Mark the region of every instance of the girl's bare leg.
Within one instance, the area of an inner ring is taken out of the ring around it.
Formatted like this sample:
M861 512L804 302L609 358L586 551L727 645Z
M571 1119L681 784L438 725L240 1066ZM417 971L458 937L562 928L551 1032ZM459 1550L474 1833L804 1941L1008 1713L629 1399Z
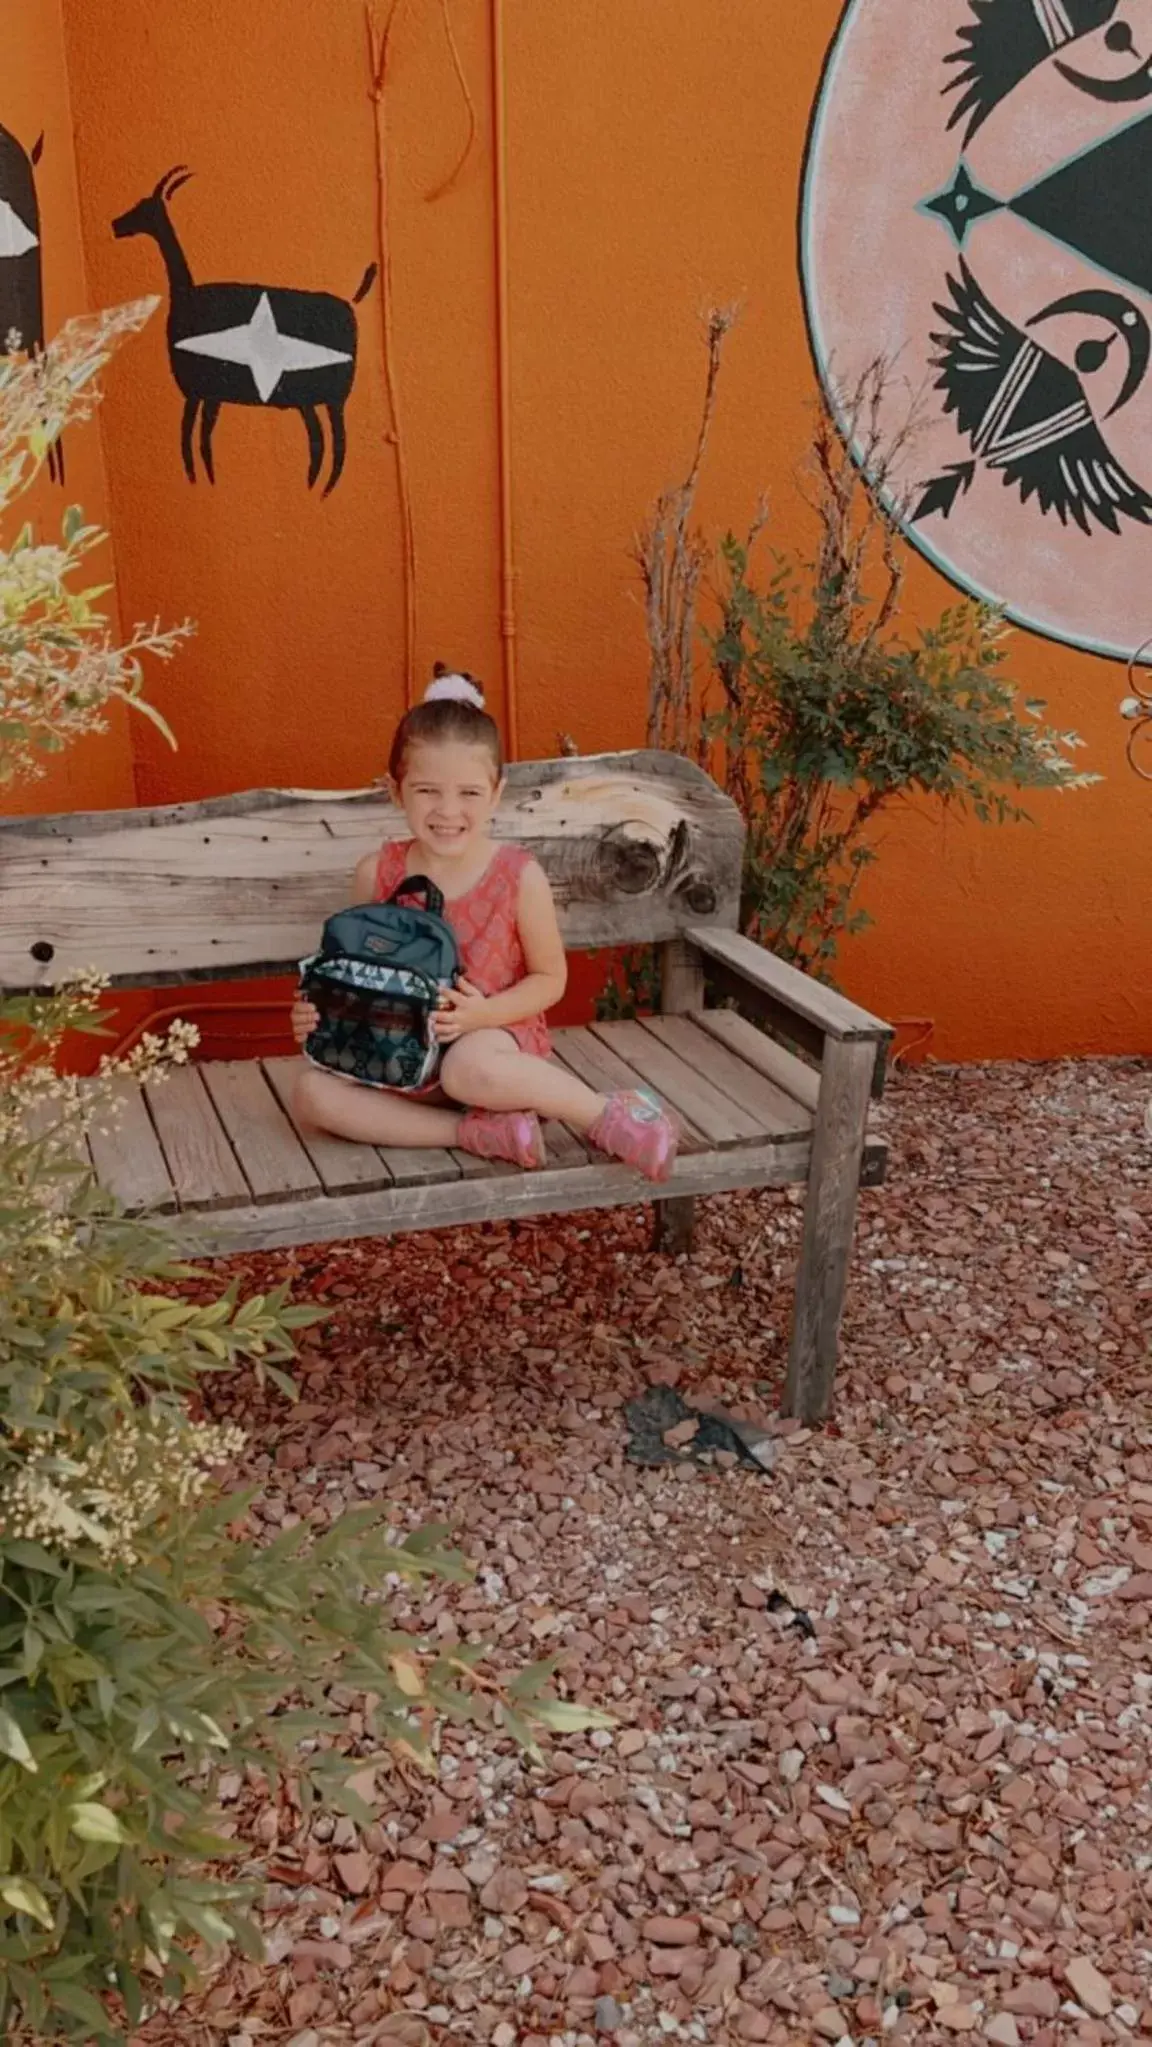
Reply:
M580 1131L590 1130L606 1108L606 1098L555 1063L521 1052L508 1032L483 1029L458 1040L447 1049L439 1077L446 1094L469 1107L498 1111L532 1111L541 1117L565 1122Z
M303 1125L351 1140L389 1147L455 1147L461 1119L456 1110L349 1083L307 1066L298 1076L293 1087L293 1109Z

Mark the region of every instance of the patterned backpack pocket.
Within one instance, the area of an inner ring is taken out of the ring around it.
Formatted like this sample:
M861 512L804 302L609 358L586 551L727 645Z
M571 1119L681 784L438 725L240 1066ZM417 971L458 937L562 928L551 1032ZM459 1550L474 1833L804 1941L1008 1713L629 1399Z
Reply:
M443 895L425 876L406 878L388 901L347 908L326 921L319 951L301 963L301 994L316 1007L321 1020L304 1044L304 1056L317 1067L369 1086L402 1091L422 1091L434 1082L442 1054L431 1024L444 992L455 984L459 971L459 955L454 933L444 917ZM423 898L425 908L411 907L412 897Z

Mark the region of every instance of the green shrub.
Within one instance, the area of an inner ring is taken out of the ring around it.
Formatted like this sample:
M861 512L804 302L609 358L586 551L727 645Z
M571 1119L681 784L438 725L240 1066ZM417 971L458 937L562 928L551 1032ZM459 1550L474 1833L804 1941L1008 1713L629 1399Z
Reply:
M182 1268L159 1227L126 1218L92 1181L83 1138L93 1119L112 1118L117 1073L162 1086L165 1065L186 1059L196 1033L178 1025L90 1084L60 1074L59 1053L66 1031L99 1029L99 988L90 979L46 997L0 998L0 2021L5 2039L29 2030L48 2040L122 2042L148 2008L187 1989L200 1944L261 1952L243 1887L210 1869L237 1856L236 1844L212 1834L215 1777L248 1761L292 1773L304 1798L320 1793L362 1824L373 1817L348 1780L373 1757L426 1759L438 1719L488 1722L532 1749L535 1731L605 1724L605 1717L550 1695L550 1666L532 1667L501 1686L470 1649L432 1650L389 1625L389 1583L468 1574L436 1528L397 1540L380 1505L348 1511L321 1536L301 1525L258 1543L246 1525L251 1496L231 1490L242 1434L195 1418L205 1377L245 1366L290 1396L294 1332L315 1317L277 1293L241 1301L233 1289L205 1306L181 1298ZM59 739L98 729L110 701L139 702L141 652L170 653L173 636L152 631L117 649L96 609L97 591L71 594L69 578L96 538L74 514L59 550L37 548L28 533L0 558L0 779L30 772ZM119 334L140 323L128 312L62 336L41 364L0 364L0 497L28 482L55 431L91 405L93 373ZM349 1755L333 1687L363 1694L370 1751Z
M907 510L896 484L919 426L915 414L890 435L887 366L876 362L831 405L817 401L811 445L798 483L815 541L809 556L775 556L765 583L753 580L750 557L769 516L764 503L743 543L728 533L717 556L691 522L714 408L723 346L735 316L726 310L709 315L705 403L686 482L662 494L635 548L645 595L649 658L648 744L686 752L715 772L744 815L748 833L742 904L742 929L781 955L824 975L830 973L841 940L871 921L857 903L858 883L879 854L874 828L882 812L920 799L997 824L1028 819L1017 797L1021 791L1082 788L1098 778L1075 768L1079 736L1042 723L1043 703L1022 701L1005 674L1007 630L995 610L966 601L948 608L934 625L909 635L900 625L907 555L900 524ZM627 1012L653 999L652 964L631 956L612 978L603 1012ZM697 612L711 562L720 572L711 594L717 623L701 632ZM697 671L701 646L710 657L702 675Z

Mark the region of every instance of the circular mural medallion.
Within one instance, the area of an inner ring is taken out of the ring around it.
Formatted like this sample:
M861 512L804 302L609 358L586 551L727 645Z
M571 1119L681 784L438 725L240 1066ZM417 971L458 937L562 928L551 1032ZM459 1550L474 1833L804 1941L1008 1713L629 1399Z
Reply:
M802 257L809 326L819 371L834 404L878 363L884 363L883 434L894 447L912 415L917 425L894 459L890 488L912 542L962 588L1003 606L1014 620L1063 642L1128 660L1152 630L1152 0L848 0L828 61L810 135L803 204Z

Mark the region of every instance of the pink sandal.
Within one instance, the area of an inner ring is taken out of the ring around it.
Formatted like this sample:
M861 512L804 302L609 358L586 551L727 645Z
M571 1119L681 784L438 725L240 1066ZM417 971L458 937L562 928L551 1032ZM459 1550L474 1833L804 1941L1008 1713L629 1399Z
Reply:
M671 1175L678 1147L678 1131L657 1100L646 1088L610 1096L606 1107L588 1133L590 1141L609 1155L637 1169L652 1181L665 1182Z
M492 1112L472 1108L461 1119L457 1139L458 1148L480 1158L509 1162L526 1170L539 1169L546 1164L545 1146L539 1120L533 1112Z

